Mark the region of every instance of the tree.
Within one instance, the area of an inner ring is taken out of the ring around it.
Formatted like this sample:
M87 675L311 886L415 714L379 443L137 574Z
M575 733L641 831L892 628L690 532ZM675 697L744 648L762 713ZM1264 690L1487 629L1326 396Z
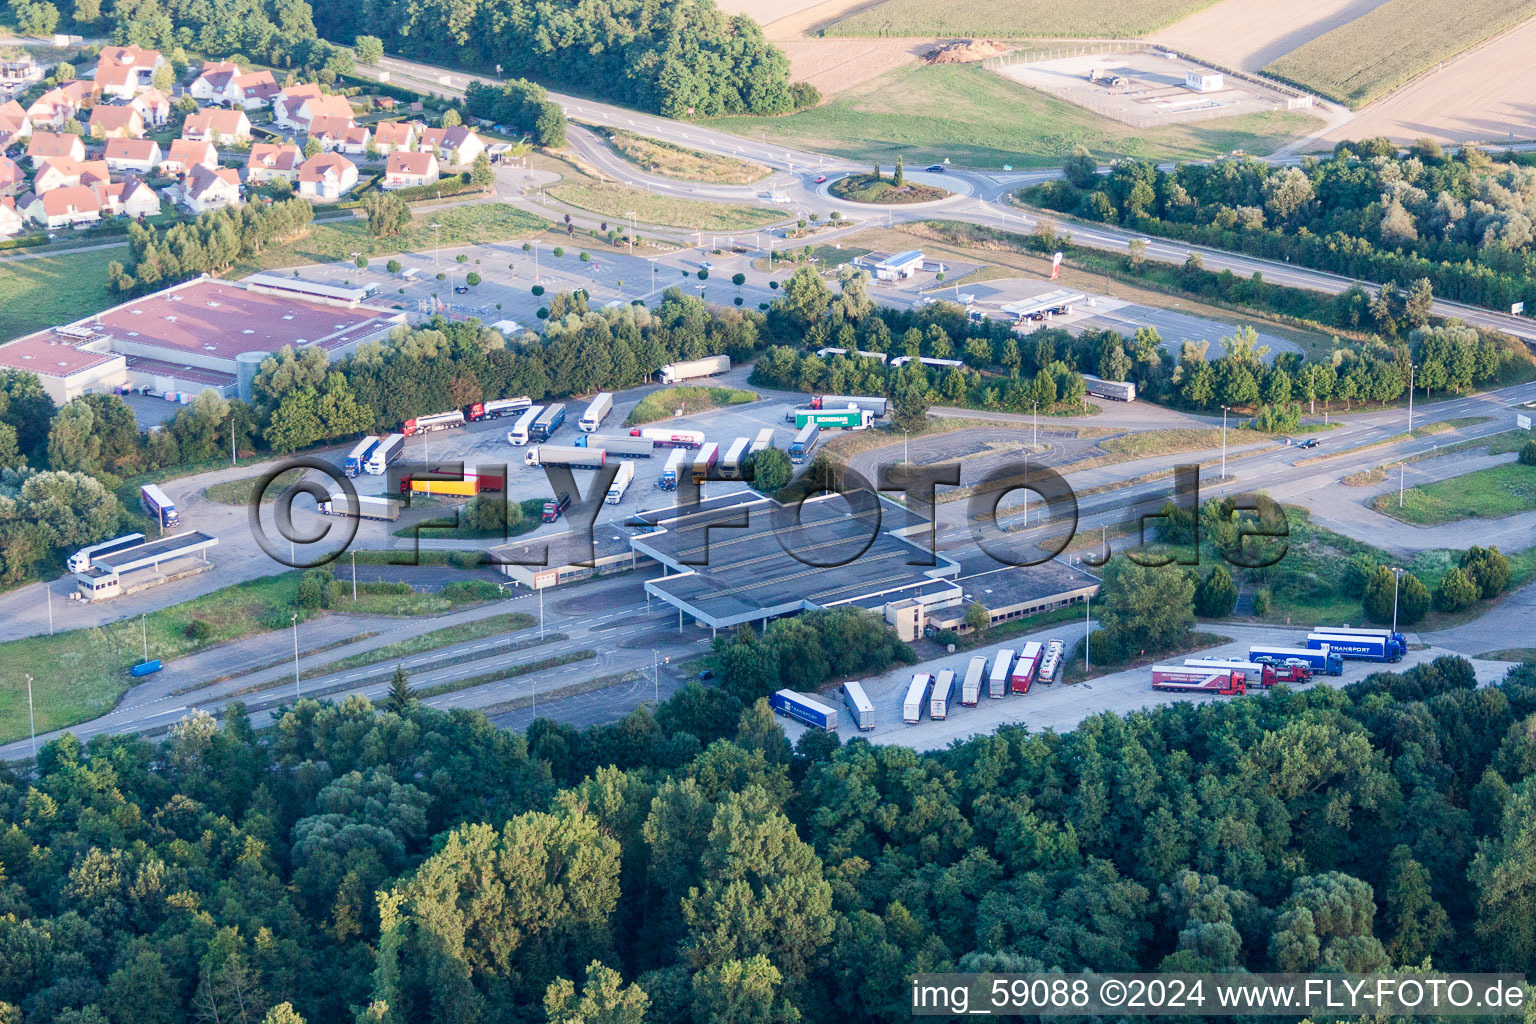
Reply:
M302 148L302 153L306 160L311 159L321 152L321 146L318 140L314 137L308 137Z
M470 174L470 183L483 190L490 190L495 180L495 174L489 157L484 152L477 156L473 162Z
M1362 598L1364 611L1370 620L1381 623L1390 623L1393 619L1394 607L1398 597L1397 582L1392 571L1384 566L1377 566L1368 577Z
M759 955L743 960L734 960L708 967L693 977L694 996L693 1019L697 1024L797 1024L801 1019L799 1012L784 996L781 973L767 957Z
M1477 584L1460 568L1451 568L1441 579L1435 590L1434 599L1435 607L1449 613L1459 612L1471 606L1479 599L1480 595Z
M60 12L53 3L36 0L11 0L11 10L17 31L22 35L42 37L52 35L57 28L60 20Z
M1098 164L1086 147L1080 144L1075 146L1069 155L1062 162L1063 177L1071 184L1079 189L1088 189L1097 179Z
M175 84L175 76L174 71L168 63L155 67L151 77L151 86L167 96L171 95Z
M359 35L354 38L354 51L358 62L366 65L377 66L382 60L384 53L383 41L378 37L370 35Z
M545 1012L549 1024L642 1024L649 1001L645 992L636 983L625 987L621 975L595 959L587 966L584 983L578 997L575 985L564 977L548 985L544 997Z
M990 613L982 603L973 601L967 608L965 616L965 622L968 627L979 634L984 634L988 628L991 620Z
M1407 966L1417 965L1432 955L1449 934L1448 914L1432 895L1429 872L1413 858L1409 847L1401 844L1394 848L1387 863L1385 888L1380 915L1386 936L1386 951L1392 964Z
M365 270L369 265L369 261L367 257L359 254L354 261L354 264L358 270Z
M466 284L470 287L476 287L482 283L482 277L476 272L469 272L466 276Z
M1325 874L1300 877L1295 881L1292 893L1281 907L1273 929L1270 944L1270 956L1277 970L1288 972L1325 970L1354 973L1368 973L1386 967L1387 958L1381 944L1371 933L1376 910L1370 885L1337 870Z
M402 664L398 664L391 678L389 694L385 702L386 708L398 714L403 715L409 711L414 702L408 676L404 669Z
M1400 624L1415 624L1423 619L1431 604L1431 596L1429 590L1417 577L1410 573L1404 573L1401 579L1398 600L1398 620Z
M1099 596L1095 603L1101 628L1096 629L1093 653L1099 657L1099 644L1103 645L1103 657L1113 660L1139 653L1168 650L1179 644L1194 622L1194 573L1173 566L1147 567L1122 557L1111 559L1105 568Z
M894 186L900 188L904 186L904 165L902 156L898 155L892 180Z
M402 269L402 263L397 259L392 258L386 263L386 271L392 275L398 275Z
M367 216L369 234L373 237L387 237L399 234L410 221L410 210L404 200L397 195L388 192L376 191L368 194L364 201L364 209Z
M749 462L750 472L747 478L751 480L754 488L762 493L771 495L783 488L789 481L793 471L793 467L788 456L783 450L770 446L752 455Z
M1464 553L1460 561L1460 567L1477 585L1482 599L1490 599L1500 594L1508 587L1511 577L1511 569L1508 561L1496 547L1483 548L1474 546Z
M1518 463L1522 465L1531 466L1536 466L1536 440L1529 440L1521 447L1518 457Z
M1225 566L1218 565L1202 579L1196 588L1194 596L1195 610L1198 615L1204 618L1225 618L1231 614L1235 606L1237 598L1237 590L1229 572Z
M444 111L440 119L440 127L445 128L457 127L463 125L463 120L457 109L451 107Z

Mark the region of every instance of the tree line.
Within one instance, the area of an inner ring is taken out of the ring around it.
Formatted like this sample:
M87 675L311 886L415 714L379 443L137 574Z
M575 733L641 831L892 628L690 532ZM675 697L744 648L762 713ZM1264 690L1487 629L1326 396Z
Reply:
M181 222L162 229L136 223L129 226L130 257L127 265L115 259L107 265L108 285L119 294L134 294L156 290L204 274L219 274L228 270L239 260L258 254L269 244L281 244L305 236L313 219L313 206L305 199L291 199L275 203L225 207L200 214L195 221Z

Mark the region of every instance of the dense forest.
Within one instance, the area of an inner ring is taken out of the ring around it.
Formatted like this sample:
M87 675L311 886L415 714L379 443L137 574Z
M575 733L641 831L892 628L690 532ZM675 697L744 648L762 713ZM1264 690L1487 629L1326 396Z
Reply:
M1144 160L1120 160L1102 177L1085 149L1066 159L1063 179L1023 190L1025 200L1055 210L1232 251L1292 262L1356 278L1410 287L1422 279L1441 297L1503 310L1519 300L1536 305L1536 233L1536 169L1513 157L1496 162L1480 149L1465 146L1451 156L1429 141L1416 144L1403 157L1387 139L1339 143L1330 159L1308 158L1299 166L1283 166L1245 157L1186 164L1167 172Z
M1500 687L1477 689L1467 662L1443 659L1337 690L1323 687L1089 719L1064 736L1014 726L931 755L810 733L792 748L764 703L692 685L660 707L584 733L540 719L525 736L497 731L475 712L439 713L399 697L382 710L357 697L335 706L304 700L258 735L236 708L221 726L202 714L181 721L162 742L125 737L63 738L42 750L35 777L0 777L0 1019L31 1024L238 1022L814 1022L907 1020L908 975L919 970L1369 970L1395 965L1536 971L1531 878L1536 875L1536 667L1517 668ZM764 659L794 653L745 636L729 640Z

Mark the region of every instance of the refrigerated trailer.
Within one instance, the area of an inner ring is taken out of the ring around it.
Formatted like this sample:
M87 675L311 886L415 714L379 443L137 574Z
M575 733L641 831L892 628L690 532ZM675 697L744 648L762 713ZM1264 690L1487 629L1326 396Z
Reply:
M1249 660L1256 661L1267 659L1278 663L1282 663L1293 660L1305 663L1314 674L1321 673L1331 676L1341 676L1343 671L1343 659L1341 655L1332 652L1329 645L1325 644L1318 649L1278 646L1251 646L1248 653Z
M1086 393L1093 396L1118 401L1130 402L1136 399L1136 385L1131 382L1122 382L1108 381L1091 375L1083 374Z
M786 422L792 422L797 429L812 424L828 429L862 430L868 428L872 423L874 416L867 410L856 407L850 407L842 409L828 409L824 410L798 409L786 414Z
M1030 641L1026 643L1019 654L1010 674L1011 690L1017 694L1026 694L1035 680L1044 646L1039 642Z
M771 427L760 430L752 442L749 449L749 454L755 454L772 446L773 438L773 430Z
M988 697L999 700L1005 696L1008 688L1010 670L1015 653L1010 649L1001 649L995 653L990 673Z
M604 392L596 395L586 408L579 422L579 427L582 432L589 433L595 432L612 409L614 396L610 393Z
M383 475L391 464L397 460L404 452L404 434L394 433L383 438L373 450L364 466L365 472L371 475Z
M1184 666L1158 665L1152 668L1152 687L1157 690L1183 692L1199 692L1226 695L1243 695L1247 692L1243 672L1233 669L1188 667Z
M829 409L842 409L852 406L869 411L876 418L883 418L887 413L888 401L885 397L825 395L827 396L813 396L808 404L809 408L814 410Z
M1407 641L1402 633L1384 629L1318 626L1312 630L1307 639L1307 646L1314 648L1326 642L1333 651L1345 658L1397 662L1407 653ZM1321 637L1320 641L1314 642L1313 637ZM1335 636L1338 640L1328 640Z
M395 521L400 517L399 500L391 498L365 495L358 495L354 504L344 492L333 492L328 501L319 503L318 510L324 515L384 521Z
M486 419L498 419L511 414L522 412L534 406L529 396L521 396L516 398L495 400L482 403L474 403L469 407L468 416L471 421L480 421Z
M944 669L939 672L929 699L929 715L932 720L942 720L946 718L955 678L955 672L950 669Z
M600 468L606 464L606 450L599 448L544 444L530 447L525 456L525 464L529 466L564 466L572 468L593 469Z
M654 444L648 439L623 435L611 435L581 434L574 439L574 444L579 447L600 448L606 451L609 458L624 459L651 458L656 450Z
M728 479L736 479L740 477L742 465L746 457L750 439L741 436L730 444L719 464L719 473L721 477Z
M875 728L874 715L874 707L860 683L855 680L843 683L841 689L845 706L849 709L856 727L861 731L870 731Z
M480 493L504 491L505 487L505 476L496 474L481 474L471 469L464 471L458 479L419 479L407 474L402 478L400 486L401 493L410 493L472 497Z
M622 499L634 477L634 462L624 462L619 465L617 474L610 486L605 499L606 504L618 504Z
M770 696L770 706L776 713L796 720L813 727L835 732L837 728L837 710L805 694L785 689L776 692Z
M679 478L682 468L689 459L689 452L685 449L680 448L673 450L667 461L657 482L657 486L664 490L674 490L678 487Z
M380 437L368 436L358 442L345 458L343 465L343 470L348 477L356 477L362 473L370 455L380 442Z
M788 453L792 463L803 463L818 444L820 428L817 424L811 423L805 425L796 435L790 446Z
M651 441L656 448L681 448L696 449L705 443L705 435L699 431L680 429L658 428L637 428L629 430L632 437L642 437Z
M544 441L554 434L563 423L566 416L566 406L561 403L556 403L546 407L542 413L533 421L528 430L528 436L530 441Z
M705 444L698 452L693 461L692 468L692 479L695 484L704 483L708 478L711 470L715 465L719 456L719 448L718 444L711 442Z
M455 409L447 412L409 419L402 426L401 433L408 437L421 433L459 427L465 425L466 417L462 410Z
M543 414L544 407L535 405L523 411L510 429L507 436L508 442L516 446L524 446L529 443L532 424Z
M961 688L961 704L965 706L976 706L979 702L980 692L982 681L986 671L986 657L978 656L972 658L968 666Z
M1243 673L1245 685L1249 687L1259 686L1270 688L1278 681L1276 669L1273 665L1235 659L1209 659L1189 658L1184 661L1184 666L1202 668L1229 668Z
M66 564L69 571L79 573L89 569L95 557L122 552L146 543L146 536L141 533L133 533L80 549L69 557Z
M731 364L729 357L724 355L718 355L663 365L657 373L661 384L672 384L687 380L719 375L730 370Z
M179 515L173 502L158 485L149 484L142 486L140 494L141 506L146 515L155 520L163 530L180 526Z
M924 705L928 700L933 678L930 674L919 673L914 675L906 692L903 705L903 721L907 724L917 724L921 719Z

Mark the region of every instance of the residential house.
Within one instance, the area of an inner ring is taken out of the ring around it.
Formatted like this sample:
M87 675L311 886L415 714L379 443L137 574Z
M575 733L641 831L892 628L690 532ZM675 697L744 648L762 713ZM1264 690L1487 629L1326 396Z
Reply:
M195 213L201 213L227 206L237 206L241 203L238 171L232 168L211 169L198 163L192 167L182 180L186 206Z
M380 187L387 190L406 188L436 183L440 176L439 167L435 155L429 152L410 152L403 150L395 150L389 154L383 180Z
M96 189L104 213L115 216L126 216L132 218L147 218L159 215L162 211L161 199L153 189L136 177L128 175L122 182L100 186Z
M32 160L34 168L39 161L63 158L75 161L83 161L85 157L85 146L80 136L65 133L35 132L31 135L25 156Z
M434 152L442 163L451 166L467 166L486 150L484 143L474 131L462 125L448 128L427 128L422 131L419 143L419 150Z
M234 85L235 80L241 73L240 68L234 62L205 61L204 65L187 89L191 96L200 103L235 103L238 97L238 92Z
M163 151L157 142L151 139L118 139L109 140L105 149L104 160L111 171L129 171L145 174L151 173L164 162Z
M34 197L26 212L30 218L50 229L89 225L99 222L101 213L101 201L94 189L82 185L58 189Z
M57 130L61 128L76 115L78 108L73 99L61 89L55 88L47 91L26 109L26 113L34 129L39 127Z
M264 70L238 76L233 83L239 95L238 102L247 110L264 108L270 106L280 90L272 73Z
M17 190L25 180L25 175L18 164L7 157L0 155L0 194Z
M177 175L185 174L193 167L199 165L211 170L218 168L218 158L216 150L210 142L176 139L171 142L170 149L161 165L162 173Z
M61 189L110 182L110 168L104 160L82 162L64 158L40 161L33 178L32 190L40 195Z
M25 230L27 219L17 207L17 200L11 196L0 197L0 237L10 238L20 234Z
M91 112L90 121L90 131L93 138L110 140L115 139L142 139L145 133L144 121L139 111L130 105L103 105L96 106Z
M100 87L93 81L82 79L76 79L64 83L59 86L59 90L69 97L74 104L77 111L87 110L93 107L103 99L103 93Z
M316 98L322 95L320 85L313 83L306 83L293 86L279 91L274 98L273 107L275 120L279 127L294 128L301 126L297 118L303 103L312 98Z
M265 184L277 178L283 178L292 183L296 182L299 168L303 161L302 151L295 145L257 143L252 146L246 165L246 182L253 185Z
M0 151L32 134L32 125L25 108L12 99L0 106Z
M182 131L182 138L194 141L210 141L228 143L251 139L251 123L243 110L209 108L200 110L186 117Z
M31 55L23 52L20 56L0 62L0 97L10 101L25 91L45 77L44 69Z
M397 149L410 150L414 149L421 126L420 122L405 121L378 122L373 128L373 139L376 150L386 156Z
M309 137L315 140L325 152L338 152L355 155L365 154L372 138L368 128L354 123L351 118L327 117L316 118L309 126Z
M298 179L300 195L320 200L333 200L338 199L357 184L359 175L356 166L344 156L334 152L318 154L303 163L299 170Z
M351 121L354 116L353 108L346 97L331 95L322 95L305 98L292 115L295 127L306 128L320 118L339 118Z
M151 86L154 73L158 67L167 63L159 51L130 46L106 46L100 51L96 68L95 82L103 95L130 101L140 90Z
M131 102L133 107L138 110L148 126L161 127L169 123L171 112L171 101L157 89L149 88L138 94Z

